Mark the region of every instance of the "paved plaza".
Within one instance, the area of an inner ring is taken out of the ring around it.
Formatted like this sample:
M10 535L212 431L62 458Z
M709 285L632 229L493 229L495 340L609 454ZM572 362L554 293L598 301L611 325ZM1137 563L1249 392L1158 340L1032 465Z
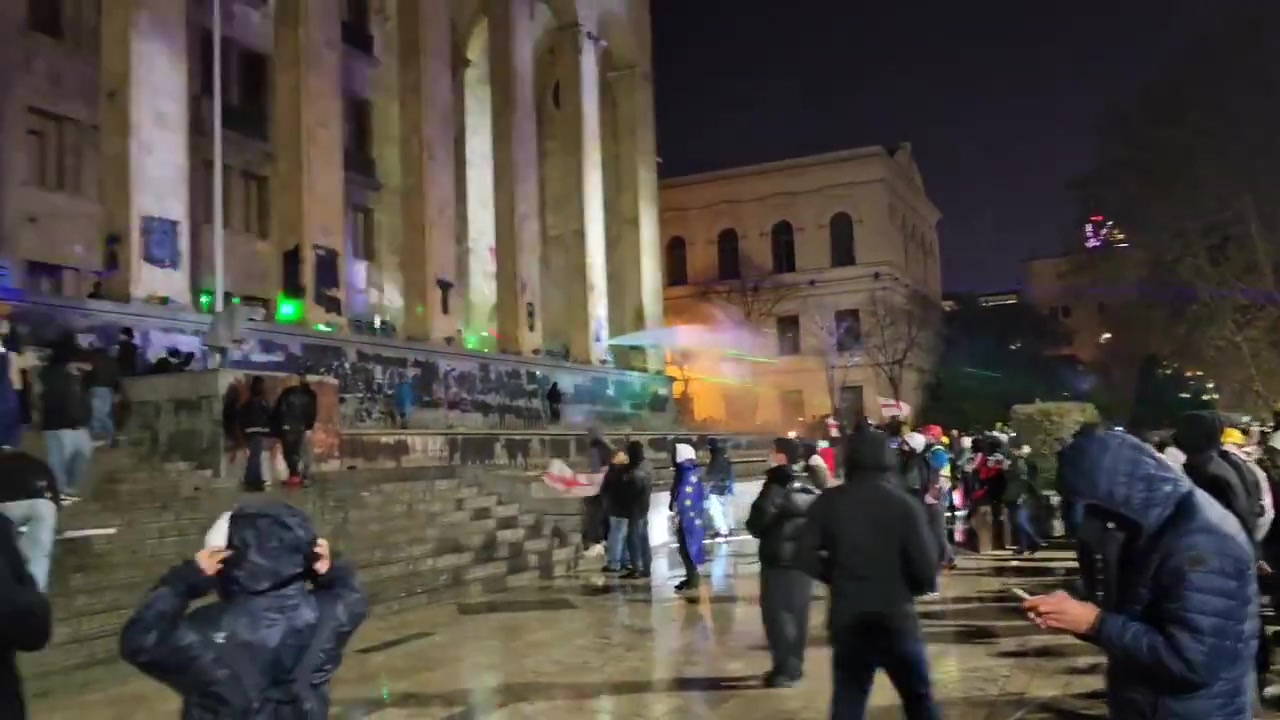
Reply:
M761 690L758 676L769 666L758 609L758 565L753 541L745 540L715 546L701 595L687 600L672 593L674 558L659 557L652 586L608 579L596 572L595 559L578 576L477 601L434 606L402 613L373 616L352 641L333 687L334 718L512 720L519 718L673 720L716 717L740 720L825 717L832 683L824 629L825 602L816 592L805 680L793 690ZM921 605L936 693L950 720L1030 720L1105 717L1100 703L1102 659L1096 649L1070 638L1045 633L1022 619L1009 588L1020 587L1034 593L1056 588L1071 577L1075 567L1065 553L1051 553L1028 561L1006 555L963 558L960 568L943 579L943 599ZM34 698L31 715L37 720L115 720L176 717L177 699L165 689L137 675L112 687ZM877 679L870 719L900 718L896 697L884 676Z

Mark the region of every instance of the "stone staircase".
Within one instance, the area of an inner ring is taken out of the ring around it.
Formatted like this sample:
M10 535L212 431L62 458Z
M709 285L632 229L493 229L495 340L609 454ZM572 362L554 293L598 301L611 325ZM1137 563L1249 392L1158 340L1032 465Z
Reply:
M339 471L318 476L312 487L291 491L276 489L266 495L284 499L306 511L338 556L353 560L374 612L390 612L432 602L445 602L503 591L576 570L580 535L570 513L554 515L523 511L521 504L509 502L489 483L470 482L449 476L449 468ZM95 457L95 476L86 500L61 511L59 534L113 527L116 533L60 538L55 545L50 593L54 611L54 640L45 651L22 657L22 669L30 692L37 694L120 676L125 667L117 658L118 631L146 590L173 564L194 555L215 516L246 497L237 490L179 462L148 467L130 450L108 450Z

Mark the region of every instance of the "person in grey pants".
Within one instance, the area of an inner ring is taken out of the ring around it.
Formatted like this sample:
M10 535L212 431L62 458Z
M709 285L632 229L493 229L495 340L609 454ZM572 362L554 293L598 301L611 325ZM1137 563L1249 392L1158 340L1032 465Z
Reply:
M56 481L48 465L32 455L10 448L0 448L0 512L10 520L19 532L17 543L30 574L41 592L46 592L56 532L58 507L60 499Z

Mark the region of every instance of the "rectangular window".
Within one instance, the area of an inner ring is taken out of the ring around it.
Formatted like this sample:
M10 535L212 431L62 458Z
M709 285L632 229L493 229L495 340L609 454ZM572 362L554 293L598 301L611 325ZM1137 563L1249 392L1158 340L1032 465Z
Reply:
M59 40L63 39L65 35L63 23L62 0L28 0L28 26L31 31Z
M786 390L779 393L780 413L783 423L804 422L806 411L803 390Z
M239 68L239 86L238 105L246 109L259 110L265 110L269 103L268 92L268 59L266 55L258 52L246 49L241 49L238 54Z
M269 193L268 178L246 171L241 171L240 178L242 205L242 215L241 230L257 237L265 239L270 235Z
M351 251L354 258L370 262L375 261L375 238L374 215L372 209L361 206L354 206L349 209L349 224L351 240Z
M36 108L29 108L26 133L28 158L27 179L28 184L50 191L81 195L84 187L83 179L87 153L92 152L92 129L76 120L58 115Z
M372 105L370 101L360 98L349 98L345 102L345 115L346 149L350 152L366 157L372 156Z
M776 326L779 354L783 356L798 355L800 351L800 318L794 314L787 316L781 316L776 319Z
M854 352L861 344L861 334L860 311L855 309L836 310L834 318L835 342L837 352L844 353Z

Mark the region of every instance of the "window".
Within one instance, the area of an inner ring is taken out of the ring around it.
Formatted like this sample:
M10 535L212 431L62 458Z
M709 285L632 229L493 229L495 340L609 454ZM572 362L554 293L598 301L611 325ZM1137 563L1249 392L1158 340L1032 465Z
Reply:
M741 279L739 248L739 236L735 229L730 228L721 231L717 239L718 279L724 281Z
M47 190L72 194L82 194L86 185L83 176L85 157L93 148L93 129L71 118L64 117L35 108L29 108L28 112L26 136L27 149L27 184Z
M776 319L776 329L778 341L779 354L785 356L800 354L800 324L799 317L795 315L781 316Z
M64 30L62 18L62 0L28 0L28 28L34 32L59 40L64 39Z
M836 310L834 317L835 344L837 352L844 353L854 352L861 344L861 334L860 311L855 309Z
M370 101L360 98L347 97L345 101L345 114L346 150L364 155L371 155L372 143L372 105Z
M376 258L374 215L371 208L360 206L354 206L349 209L349 229L351 240L351 255L356 259L373 262Z
M779 409L783 423L802 421L806 418L803 390L786 390L779 393Z
M783 220L775 223L771 230L771 243L773 267L773 273L778 274L796 272L794 230L790 222Z
M255 51L241 48L238 52L238 82L237 105L247 108L264 109L268 106L268 59L266 55Z
M270 236L269 182L266 177L247 171L240 171L235 177L240 202L238 208L239 212L234 214L231 223L233 228L264 239Z
M838 212L830 218L829 226L831 261L832 267L846 267L855 265L856 261L853 220L850 214L843 212Z
M688 282L686 248L686 242L683 237L675 236L668 241L666 248L666 255L665 259L667 282L668 287L685 286Z

